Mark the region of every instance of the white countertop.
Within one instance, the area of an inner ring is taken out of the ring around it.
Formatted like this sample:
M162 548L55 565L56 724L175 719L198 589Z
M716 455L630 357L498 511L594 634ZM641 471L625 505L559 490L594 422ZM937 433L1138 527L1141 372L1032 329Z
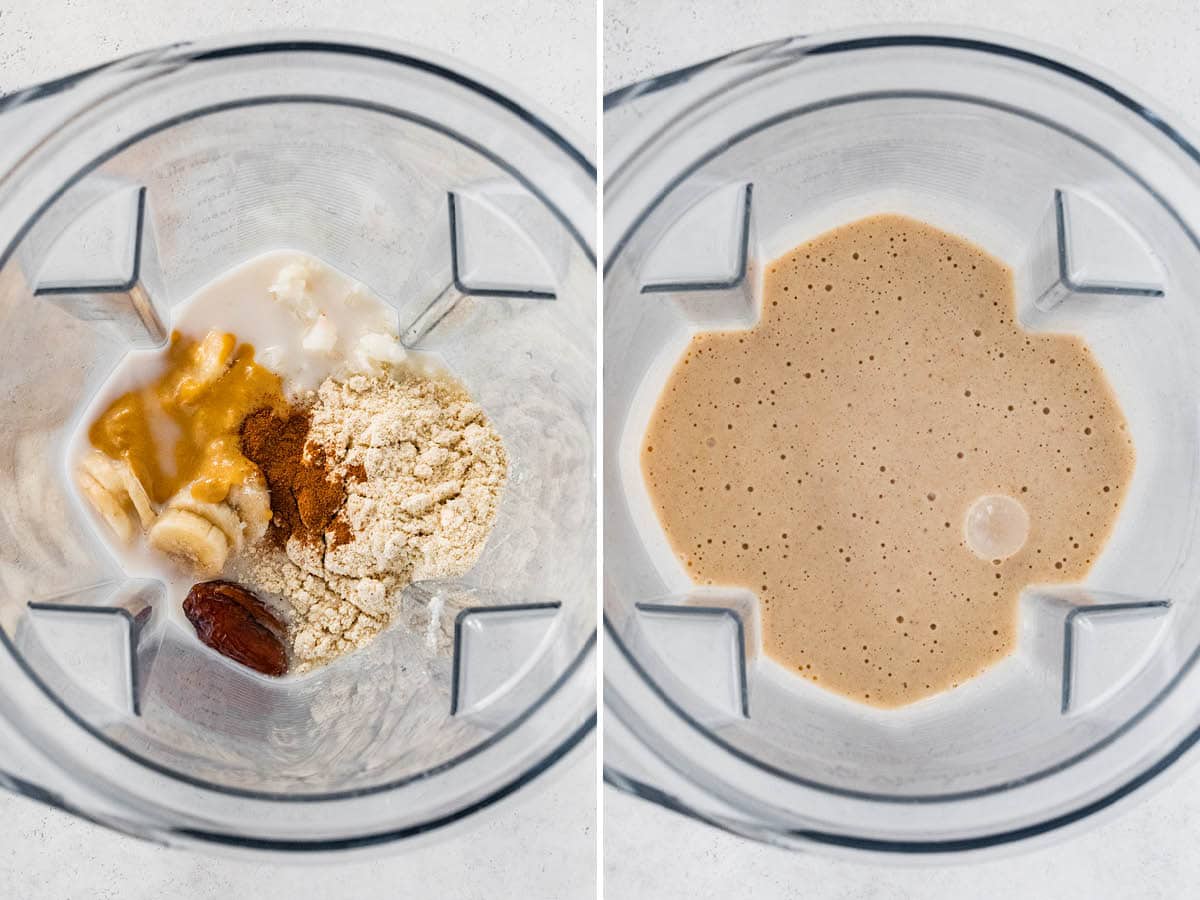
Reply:
M568 136L590 154L595 145L595 6L588 0L406 0L401 4L380 0L339 3L326 0L208 0L198 3L164 3L160 0L6 0L0 7L0 94L135 52L183 40L194 40L241 31L307 28L365 33L426 48L450 56L511 87L568 126Z
M1149 900L1195 896L1200 882L1200 857L1193 848L1200 829L1200 770L1199 766L1170 780L1168 787L1118 810L1118 816L1059 844L1022 855L974 865L938 868L865 865L773 849L725 834L605 788L605 888L610 900L706 900L731 897L800 898L807 900L960 900L1043 900ZM688 4L647 0L605 0L605 90L762 41L842 27L899 22L957 24L1007 31L1063 48L1105 67L1159 101L1157 105L1200 132L1200 6L1193 0L1142 0L1136 4L1091 0L743 0L689 0Z
M298 867L233 862L155 846L119 835L27 800L0 791L0 897L34 900L200 900L204 898L280 900L339 898L452 897L456 900L520 898L531 900L576 900L595 896L595 741L591 739L546 776L464 832L393 857L364 862ZM0 93L160 44L247 29L315 27L382 35L456 56L507 83L558 118L588 153L595 147L595 10L591 3L546 0L360 0L345 4L322 0L206 0L200 4L158 0L6 0L0 7Z

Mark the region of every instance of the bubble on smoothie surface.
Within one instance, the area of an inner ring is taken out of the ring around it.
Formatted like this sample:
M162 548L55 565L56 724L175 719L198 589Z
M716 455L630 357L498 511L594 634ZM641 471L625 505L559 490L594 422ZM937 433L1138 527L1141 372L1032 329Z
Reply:
M829 690L872 706L897 707L958 686L1009 654L1016 645L1018 596L1026 584L1082 581L1106 543L1132 474L1134 453L1128 429L1103 372L1084 343L1071 335L1027 332L1017 321L1012 273L1003 263L959 237L907 217L881 214L831 230L773 260L764 267L760 318L752 328L695 333L664 385L641 446L642 472L653 506L682 569L695 584L746 587L760 599L763 652L782 667ZM1007 498L981 507L966 521L980 497Z
M964 535L967 545L976 556L986 560L1003 560L1017 553L1028 539L1030 526L1028 513L1020 502L1006 495L985 495L976 500L967 511L964 524Z

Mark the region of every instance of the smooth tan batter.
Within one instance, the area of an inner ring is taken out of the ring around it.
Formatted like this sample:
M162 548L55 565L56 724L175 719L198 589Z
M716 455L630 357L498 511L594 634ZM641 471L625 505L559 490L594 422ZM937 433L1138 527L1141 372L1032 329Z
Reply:
M968 242L912 219L884 214L834 229L772 262L765 274L761 320L751 330L698 333L670 375L642 444L642 471L669 541L696 583L749 587L761 600L764 649L776 662L833 691L877 707L897 707L959 685L1009 653L1015 645L1018 594L1028 584L1082 580L1110 533L1133 469L1134 450L1120 409L1087 347L1075 337L1027 333L1016 322L1010 269ZM1007 559L981 559L965 544L964 521L972 503L985 494L1017 499L1028 515L1028 540Z

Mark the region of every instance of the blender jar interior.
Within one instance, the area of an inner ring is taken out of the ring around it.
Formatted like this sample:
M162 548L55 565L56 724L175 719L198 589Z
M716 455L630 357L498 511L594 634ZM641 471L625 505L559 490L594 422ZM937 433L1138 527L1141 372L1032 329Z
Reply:
M8 360L3 372L3 583L0 640L13 672L6 685L8 713L36 750L118 800L119 815L218 836L339 841L422 830L466 812L530 777L586 733L592 708L586 663L594 640L594 257L590 247L594 174L578 152L526 108L460 72L412 55L356 44L264 40L148 55L89 78L110 81L96 104L45 114L53 126L2 188L10 238L0 271L0 312ZM478 563L462 579L411 584L401 597L399 622L364 649L309 674L274 682L207 651L166 609L162 585L127 578L75 495L65 451L91 398L129 349L163 344L176 306L216 274L271 248L309 252L360 281L397 310L404 345L437 355L483 407L506 444L511 465L495 528ZM86 77L60 94L67 106L91 84Z
M757 47L675 81L637 87L617 102L645 104L608 177L605 308L606 621L619 658L607 680L607 701L639 739L738 826L771 840L815 839L888 849L985 845L1081 806L1168 754L1195 724L1194 708L1178 698L1199 640L1196 470L1199 313L1193 288L1200 270L1194 218L1197 177L1193 152L1107 84L1048 58L994 44L952 37L857 36ZM1009 657L952 691L899 710L881 711L858 705L788 673L759 651L756 597L748 590L695 587L667 544L641 475L637 451L659 392L692 334L699 330L746 327L757 319L761 265L831 227L879 212L904 213L969 239L1014 268L1019 319L1026 329L1076 334L1090 345L1126 415L1137 453L1135 476L1110 539L1083 584L1028 586L1020 601L1019 646Z

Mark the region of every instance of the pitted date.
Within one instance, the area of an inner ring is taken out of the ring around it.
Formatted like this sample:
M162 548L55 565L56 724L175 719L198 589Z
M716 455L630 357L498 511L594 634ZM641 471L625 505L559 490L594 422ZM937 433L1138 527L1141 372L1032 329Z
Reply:
M238 585L223 580L194 584L183 604L185 614L203 643L230 659L266 675L279 676L286 674L288 665L284 641L286 632L284 626L253 593Z

